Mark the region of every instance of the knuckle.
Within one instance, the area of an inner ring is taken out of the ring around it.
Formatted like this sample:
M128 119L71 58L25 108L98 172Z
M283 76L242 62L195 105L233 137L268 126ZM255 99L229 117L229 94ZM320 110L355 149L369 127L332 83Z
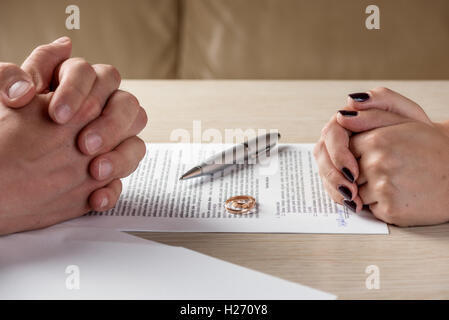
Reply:
M325 173L324 178L324 179L328 181L332 186L337 185L337 182L340 177L340 174L334 169L330 169Z
M372 172L373 175L378 176L382 174L385 174L391 170L388 169L390 169L388 165L388 157L385 152L380 151L372 155L366 160L366 164L362 166L364 171Z
M316 143L313 149L313 155L316 160L320 151L320 142L319 142L317 143Z
M33 50L31 55L51 54L52 54L51 47L50 45L46 44L44 45L40 45L38 46Z
M93 95L90 95L85 101L81 109L79 111L78 110L81 121L85 122L89 122L94 119L95 119L100 115L102 108L101 102L100 102L99 98Z
M369 145L370 149L382 149L389 144L389 140L387 136L380 131L373 131L368 135L366 137L365 143Z
M115 179L109 186L110 191L111 189L111 195L114 202L113 205L114 206L119 199L120 195L122 192L122 183L120 179Z
M143 127L145 127L147 125L148 121L148 117L147 113L144 108L141 108L142 112L141 112L143 119Z
M363 141L366 140L366 136L360 135L354 135L350 137L348 146L350 151L352 151L355 155L355 150L358 150L361 145L366 143ZM365 135L367 134L365 133L364 133Z
M97 112L102 109L102 104L100 100L97 96L93 95L90 95L87 100L86 103L87 109L96 111Z
M401 168L403 166L402 163L403 163L400 157L398 157L393 153L391 153L387 151L386 151L382 153L382 167L384 171L385 172L389 173L394 172Z
M329 195L333 202L334 201L336 203L343 204L343 198L341 195L340 197L335 194L337 193L332 192L328 189L326 189L327 194Z
M114 84L118 87L120 85L121 81L121 77L120 73L117 68L111 65L105 64L96 64L92 66L96 72L98 76L102 78L113 79Z
M128 92L124 91L123 90L121 95L122 103L126 105L127 107L130 106L135 107L139 106L139 102L137 98L135 96Z
M132 148L126 151L123 150L119 152L118 156L120 160L117 161L120 163L119 168L119 177L123 177L127 176L133 172L137 169L139 164L144 157L146 153L146 146L143 140L137 137L133 137Z
M323 186L329 196L334 202L342 204L343 201L343 197L337 192L335 188L331 186L328 182L324 181L323 182Z
M354 174L357 168L357 165L353 154L345 148L339 148L338 150L334 150L328 151L329 156L332 162L336 168L341 168L346 167L353 170L350 171Z
M343 205L343 203L344 197L340 195L335 192L330 192L328 189L327 192L330 196L333 201L342 205Z
M395 188L391 180L385 177L386 178L379 179L375 184L374 188L376 193L380 195L383 198L387 199L391 198L391 197L395 190Z
M12 71L14 71L18 69L19 67L16 65L12 63L0 63L0 74L3 74L7 75Z
M384 173L388 175L392 173L401 168L403 164L403 160L392 150L388 148L380 149L375 151L372 155L370 155L367 161L370 167L378 173Z
M139 161L141 161L144 157L146 153L146 146L145 142L141 139L137 137L137 140L138 156Z
M120 73L117 68L111 65L104 65L105 73L109 75L110 75L110 77L114 79L114 81L118 84L120 84L121 80L121 76Z
M91 77L95 77L96 75L96 73L94 69L85 59L81 58L72 58L71 61L77 69L81 71L83 74Z
M81 97L85 97L87 93L85 91L81 83L70 83L72 84L66 83L65 86L66 93L67 93L71 96Z
M387 95L391 93L391 90L388 88L381 86L379 87L377 87L371 90L370 89L370 93L381 95Z
M129 155L125 154L120 154L118 159L117 160L117 169L116 174L117 178L124 178L126 177L136 170L137 166L138 168L139 161L138 161Z
M136 117L129 128L131 136L132 135L136 135L142 131L146 126L148 121L148 118L144 109L142 108L140 108Z
M315 159L317 159L322 151L322 150L324 143L322 139L320 139L315 145L313 149L313 154Z
M114 117L121 118L122 122L130 126L133 122L138 114L139 113L140 105L136 97L130 93L123 91L117 91L117 92L110 101L111 105L111 108L108 108L108 112L111 113L109 110L115 109L115 113Z
M372 165L375 167L382 168L386 165L385 164L388 159L388 157L385 152L382 151L378 151L373 157L372 155Z
M387 199L383 199L381 204L379 206L379 214L385 222L396 225L401 224L402 219L400 213L394 205L391 200Z
M330 122L328 123L322 128L321 133L321 137L324 138L328 135L331 129L331 124Z
M121 136L122 130L120 126L120 121L114 117L108 116L104 116L102 119L101 127L107 132L107 137L105 137L109 140L115 141L120 134Z

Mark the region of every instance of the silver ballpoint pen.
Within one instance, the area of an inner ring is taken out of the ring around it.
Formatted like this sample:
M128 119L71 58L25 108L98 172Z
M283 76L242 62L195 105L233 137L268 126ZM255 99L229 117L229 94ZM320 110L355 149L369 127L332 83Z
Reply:
M185 180L202 176L214 174L215 172L223 170L231 165L251 163L251 160L254 161L264 153L269 156L270 152L276 145L281 135L276 132L274 133L270 133L256 137L245 142L234 146L209 158L199 165L191 169L182 175L179 180Z

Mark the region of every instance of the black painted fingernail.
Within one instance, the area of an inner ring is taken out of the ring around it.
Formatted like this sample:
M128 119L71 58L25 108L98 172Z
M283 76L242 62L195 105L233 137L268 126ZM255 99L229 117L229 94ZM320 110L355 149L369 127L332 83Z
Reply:
M342 115L346 117L351 117L356 116L358 115L358 111L342 110L337 111Z
M344 206L348 208L350 210L354 212L356 212L356 208L357 206L355 202L354 201L344 200L343 202Z
M354 177L350 170L345 167L344 166L341 170L343 174L349 182L353 183L354 181Z
M338 188L338 190L343 197L348 200L351 200L352 198L352 191L351 193L350 189L343 185L339 185Z
M354 101L359 102L363 102L369 99L370 96L366 93L351 93L353 94L349 94L349 98L350 96Z

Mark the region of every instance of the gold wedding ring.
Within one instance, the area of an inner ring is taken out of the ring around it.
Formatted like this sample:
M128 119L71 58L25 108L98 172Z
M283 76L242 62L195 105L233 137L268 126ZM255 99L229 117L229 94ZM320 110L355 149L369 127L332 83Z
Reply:
M256 201L253 197L246 195L239 195L241 196L236 196L232 197L225 201L225 208L229 213L236 214L244 214L248 213L253 209L254 209L256 205Z

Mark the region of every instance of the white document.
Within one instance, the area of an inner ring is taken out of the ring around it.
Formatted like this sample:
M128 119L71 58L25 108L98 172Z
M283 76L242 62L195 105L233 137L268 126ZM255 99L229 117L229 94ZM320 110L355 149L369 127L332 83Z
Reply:
M237 165L215 175L182 181L178 181L181 175L213 154L229 146L213 144L173 144L148 144L146 156L134 173L123 181L123 193L115 208L105 213L95 213L67 222L72 225L105 227L131 231L218 232L314 233L349 233L388 234L388 228L386 224L378 220L369 212L354 214L331 200L323 188L312 153L313 144L295 144L281 145L267 163L259 164ZM251 195L257 200L257 209L254 213L245 215L234 215L227 212L224 207L225 200L235 195Z
M52 228L0 237L0 299L171 299L175 300L218 299L253 299L257 300L270 299L335 299L334 295L254 271L183 248L169 246L141 239L112 230L91 228L66 228L58 226Z

